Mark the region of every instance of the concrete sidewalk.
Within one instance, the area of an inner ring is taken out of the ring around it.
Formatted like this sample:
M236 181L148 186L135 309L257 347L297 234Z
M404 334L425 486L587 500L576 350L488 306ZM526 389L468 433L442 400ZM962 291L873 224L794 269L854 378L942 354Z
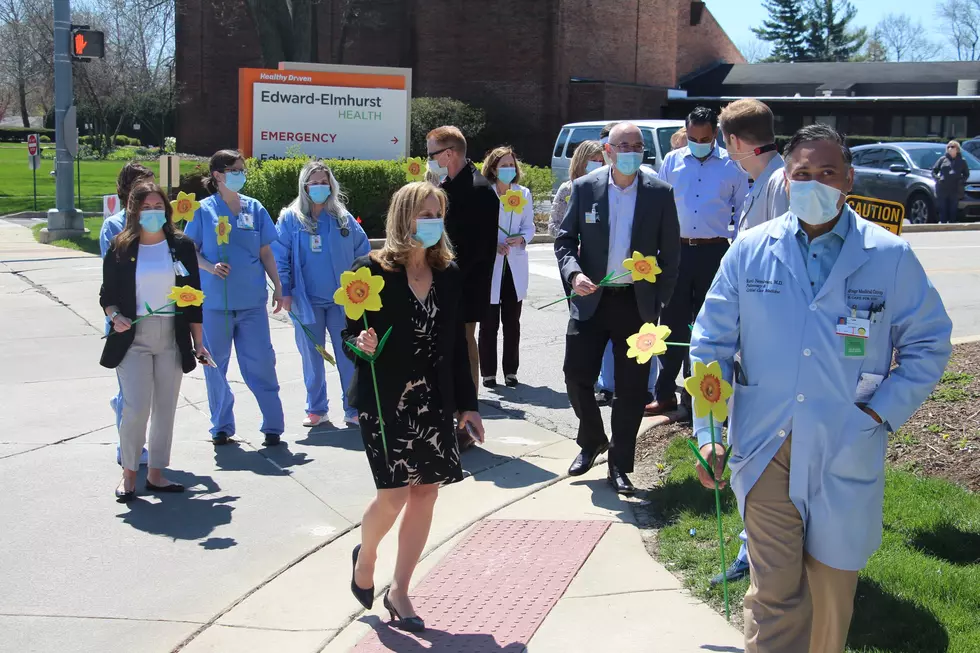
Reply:
M305 393L291 325L275 319L271 329L287 425L283 447L261 448L258 408L233 364L229 374L237 394L238 444L214 449L209 440L206 395L200 370L184 378L175 434L172 477L190 489L184 496L157 498L141 494L129 507L116 504L111 496L119 475L115 460L116 433L107 403L117 388L114 373L99 366L103 317L97 299L102 263L95 257L35 243L29 229L0 220L0 461L0 522L5 523L0 551L0 649L21 652L302 651L347 651L377 622L376 615L364 615L349 592L350 556L362 511L375 492L357 431L332 426L301 430ZM577 447L563 436L483 406L489 436L487 447L463 454L467 478L442 492L425 557L415 578L419 581L475 523L484 518L603 519L613 523L529 645L529 651L663 651L738 650L742 637L711 610L682 591L677 580L647 555L628 503L614 495L604 482L602 465L580 480L563 477ZM376 576L379 594L391 580L396 536L392 533L383 545ZM338 374L328 371L331 422L342 425Z

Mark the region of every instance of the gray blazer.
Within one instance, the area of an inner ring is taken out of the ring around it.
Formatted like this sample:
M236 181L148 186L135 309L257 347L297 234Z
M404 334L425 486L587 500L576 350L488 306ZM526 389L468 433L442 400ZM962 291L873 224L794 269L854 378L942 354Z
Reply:
M644 255L654 255L662 271L654 285L643 281L635 283L635 293L640 316L646 322L657 323L662 308L671 298L679 273L680 249L680 231L672 187L641 168L639 175L630 252L638 251ZM574 181L567 210L555 241L555 251L562 277L570 285L575 273L584 273L595 283L607 275L608 250L610 245L608 187L610 168L604 167ZM589 296L573 298L570 304L570 318L587 321L594 315L603 292L602 287ZM598 218L595 223L586 223L586 214L592 210L594 204Z

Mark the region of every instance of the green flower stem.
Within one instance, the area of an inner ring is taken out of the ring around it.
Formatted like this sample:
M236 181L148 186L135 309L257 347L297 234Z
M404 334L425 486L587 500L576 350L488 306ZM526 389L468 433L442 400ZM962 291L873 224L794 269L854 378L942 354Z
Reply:
M160 314L171 314L176 315L176 312L170 313L171 312L163 313L161 312L173 305L177 302L173 300L158 309L148 309L148 313L146 315L140 316L131 322L131 327L135 326L138 322L147 317ZM101 339L105 339L116 332L114 329L109 331L106 335L102 336Z
M690 347L692 346L688 343L680 343L668 342L664 341L666 345L675 346L686 347Z
M374 359L369 360L371 368L372 377L380 427L383 446L387 465L388 462L388 451L386 441L386 436L384 423L377 382L376 368ZM366 313L362 315L366 331L369 327Z
M630 271L617 276L613 276L614 272L607 275L597 284L600 287L607 287L612 283L617 280L632 274ZM538 310L542 310L545 308L549 307L562 301L569 300L579 295L574 292L568 296L560 298L543 306L537 307Z
M712 472L712 477L714 481L714 486L720 548L721 566L721 572L723 584L723 595L725 607L726 618L730 623L730 611L728 587L726 574L727 566L725 557L724 538L722 519L721 505L719 484L719 480ZM713 414L709 411L709 426L711 437L712 451L712 455L715 456L715 432ZM712 469L710 466L705 469Z

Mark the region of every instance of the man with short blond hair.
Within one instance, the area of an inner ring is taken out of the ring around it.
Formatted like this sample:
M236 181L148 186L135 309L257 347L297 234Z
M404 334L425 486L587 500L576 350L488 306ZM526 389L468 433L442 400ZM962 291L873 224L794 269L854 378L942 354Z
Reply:
M784 162L775 143L774 118L772 111L767 105L757 99L740 99L726 106L719 116L720 126L730 158L755 181L743 204L741 213L736 223L736 234L782 215L788 211L788 198L783 171Z

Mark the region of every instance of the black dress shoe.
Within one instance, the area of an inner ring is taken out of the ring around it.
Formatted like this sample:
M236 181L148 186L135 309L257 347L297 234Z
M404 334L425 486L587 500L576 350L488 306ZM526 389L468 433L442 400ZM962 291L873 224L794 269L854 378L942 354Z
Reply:
M600 455L608 449L608 445L604 445L591 452L583 449L575 459L568 470L569 476L579 476L584 474L589 471L594 464L599 455Z
M370 588L365 589L358 587L355 581L354 570L356 570L356 564L361 546L360 543L354 547L352 555L352 562L353 566L351 584L351 590L356 599L365 609L369 610L372 608L375 593L373 584Z
M263 446L270 447L279 445L281 441L281 436L277 434L265 433L265 438L263 442Z
M512 388L518 386L519 382L517 376L514 374L505 375L505 385Z
M115 495L117 502L122 503L126 503L130 502L135 499L135 490L125 491L120 491L117 486L115 491Z
M607 390L600 390L596 392L595 396L597 404L601 407L611 405L613 398L613 393Z
M610 466L607 479L611 486L615 489L618 494L625 495L632 495L637 491L626 474L620 471L615 466Z
M482 380L482 386L488 389L492 389L497 387L497 382L495 377L484 377Z
M212 443L215 445L226 445L229 441L229 437L227 433L223 432L219 432L211 435Z
M747 561L736 558L726 570L724 575L720 573L713 577L709 582L712 587L723 583L723 577L727 578L728 582L736 582L749 574L749 565Z
M406 618L402 618L394 607L389 598L389 590L385 594L383 601L384 607L389 611L390 617L389 626L408 632L417 633L423 632L425 629L424 621L418 616L414 616Z
M171 483L165 486L158 486L146 480L145 489L150 492L161 493L182 493L185 489L183 485L176 483Z

